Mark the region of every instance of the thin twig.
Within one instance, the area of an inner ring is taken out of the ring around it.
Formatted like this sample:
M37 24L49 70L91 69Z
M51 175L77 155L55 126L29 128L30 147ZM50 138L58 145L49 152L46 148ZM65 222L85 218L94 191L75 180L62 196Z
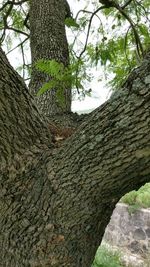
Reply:
M25 76L25 62L24 49L22 43L21 45L21 50L22 54L23 66L23 80Z
M90 18L87 32L85 44L83 49L79 55L78 57L77 55L78 61L78 63L81 59L81 58L86 50L88 42L90 30L92 22L94 16L97 15L98 12L103 9L107 7L104 6L102 6L100 7L92 13L91 17ZM77 79L79 71L79 63L76 71L76 76L75 74L76 78L76 88L79 95L79 89L77 83Z
M18 33L22 34L28 37L29 39L29 34L27 34L27 33L17 29L9 26L7 24L7 29L10 30L11 30Z
M28 25L29 17L29 12L28 12L25 19L23 24L25 24L23 25L27 27L27 29L30 29L30 26Z
M26 38L20 43L16 46L7 52L6 55L7 55L12 52L20 46L24 44L24 43L30 38L28 37Z
M93 12L90 18L88 27L86 39L85 44L83 49L78 57L80 59L84 53L87 47L89 35L92 22L94 16L101 10L107 7L104 6L99 7L96 11Z

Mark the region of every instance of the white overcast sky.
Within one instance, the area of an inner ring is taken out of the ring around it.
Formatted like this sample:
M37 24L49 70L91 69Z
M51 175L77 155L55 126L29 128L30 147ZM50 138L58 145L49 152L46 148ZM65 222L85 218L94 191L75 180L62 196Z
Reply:
M87 111L93 109L94 109L102 104L110 95L110 88L108 88L106 87L106 83L104 79L104 76L102 71L99 66L99 68L97 70L92 68L91 71L94 77L90 85L89 86L92 90L92 96L90 97L86 96L84 100L81 101L77 100L73 101L72 104L72 110L75 111L80 111L78 112ZM80 9L84 9L85 6L89 6L86 8L91 11L92 11L93 6L92 3L94 1L90 0L84 0L80 1L76 0L68 0L68 4L69 3L74 16L74 18L76 14ZM86 36L84 36L82 40L82 42L84 41ZM96 20L92 22L96 24L97 21ZM103 80L101 81L97 81L101 79Z

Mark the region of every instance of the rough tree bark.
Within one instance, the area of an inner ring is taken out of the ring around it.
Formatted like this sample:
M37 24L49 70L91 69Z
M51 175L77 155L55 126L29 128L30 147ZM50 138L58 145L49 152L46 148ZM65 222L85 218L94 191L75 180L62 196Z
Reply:
M30 29L31 51L33 69L30 86L31 93L35 96L38 91L42 86L46 82L51 78L40 72L39 72L34 68L34 64L40 59L54 59L59 62L63 63L66 67L69 63L69 55L67 39L66 40L65 24L64 22L66 17L69 16L69 6L66 0L55 0L51 1L39 0L32 0L30 8ZM57 114L67 113L71 111L71 88L67 88L61 92L64 99L63 107L59 102L57 96L57 92L55 89L47 91L46 93L40 96L35 98L36 103L41 113L45 115L50 116Z
M27 89L21 79L9 64L2 50L0 50L0 91L1 95L0 102L0 145L1 151L0 160L1 164L0 171L0 266L19 267L44 267L48 266L63 267L86 267L91 265L96 250L102 238L106 226L116 203L123 194L139 187L143 184L150 181L150 52L140 67L133 71L122 88L117 92L104 104L90 114L88 118L71 137L64 142L61 147L55 148L51 142L50 134L44 124L40 119L40 115L35 107Z

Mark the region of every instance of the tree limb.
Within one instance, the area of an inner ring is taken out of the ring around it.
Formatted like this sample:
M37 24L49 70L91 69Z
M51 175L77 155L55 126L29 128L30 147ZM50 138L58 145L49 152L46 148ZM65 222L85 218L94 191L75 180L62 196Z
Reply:
M3 9L6 9L4 8L8 5L22 5L20 4L30 1L28 0L24 0L16 2L14 1L8 1L5 3L3 5L0 9L0 13Z

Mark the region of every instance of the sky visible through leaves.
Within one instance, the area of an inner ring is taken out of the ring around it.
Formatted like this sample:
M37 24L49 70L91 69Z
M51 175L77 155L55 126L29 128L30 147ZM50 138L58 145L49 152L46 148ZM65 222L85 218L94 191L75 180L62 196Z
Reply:
M149 9L150 5L149 0L120 0L116 1L102 0L67 0L71 9L72 17L65 21L67 34L70 50L70 68L72 75L72 85L73 93L72 110L81 112L90 111L100 105L111 95L111 91L119 89L132 69L139 65L145 52L148 48L150 43L150 13ZM28 11L28 4L24 3L23 14L20 7L13 9L10 18L3 14L1 24L5 25L4 30L1 26L2 38L4 37L3 48L7 55L10 62L15 69L20 73L27 83L29 83L31 66L31 59L29 45L29 27L22 35L23 23ZM2 0L2 5L6 2ZM15 32L10 31L15 29Z

